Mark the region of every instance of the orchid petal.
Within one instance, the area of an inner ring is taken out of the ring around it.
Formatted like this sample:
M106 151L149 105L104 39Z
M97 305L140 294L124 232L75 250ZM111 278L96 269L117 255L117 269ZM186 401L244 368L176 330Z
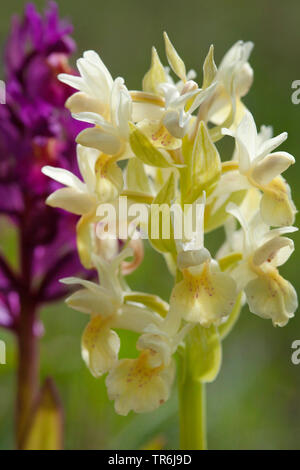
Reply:
M77 137L76 141L81 145L97 149L108 155L115 155L120 151L121 147L121 143L119 138L114 135L105 132L98 128L89 128L81 132Z
M255 314L263 318L272 319L274 326L285 326L290 318L294 317L294 313L298 306L297 295L293 286L287 281L280 276L275 268L253 280L246 286L245 291L250 311Z
M265 243L254 252L253 259L253 263L258 266L266 262L271 263L275 266L279 266L285 263L290 256L294 250L294 245L293 241L288 238L284 237L275 237Z
M160 367L152 368L148 362L149 352L147 350L142 352L138 359L122 359L118 364L109 374L106 379L106 384L110 400L115 400L115 408L117 413L126 416L132 410L137 413L150 412L157 408L169 398L171 391L171 386L174 380L175 366L172 360L169 367L161 369Z
M81 191L76 190L72 188L63 188L57 190L53 193L47 198L46 202L49 206L63 209L74 214L81 215L89 212L95 207L96 201L95 196L89 194Z
M110 323L109 319L105 319L100 315L95 315L85 328L82 338L81 346L83 359L94 377L99 377L113 368L118 360L118 355L120 348L120 339L116 332L110 329Z
M253 179L260 185L265 185L271 182L274 178L278 176L282 173L291 165L295 163L294 157L290 154L286 152L279 152L277 153L273 153L268 155L258 162L258 164L254 168L252 174Z
M69 171L61 168L59 168L48 166L46 166L42 168L42 173L56 181L64 185L77 190L80 191L85 191L85 184L75 175Z

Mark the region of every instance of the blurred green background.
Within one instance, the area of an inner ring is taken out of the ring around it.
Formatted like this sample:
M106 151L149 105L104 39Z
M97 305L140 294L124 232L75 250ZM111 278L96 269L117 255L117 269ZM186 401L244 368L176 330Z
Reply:
M209 2L200 0L172 1L111 0L107 2L99 0L58 0L61 14L70 18L74 24L79 56L84 49L97 50L114 77L120 75L125 77L128 88L139 89L143 75L149 67L151 46L155 44L163 57L162 31L166 30L189 68L193 68L201 75L202 64L210 44L214 42L217 65L229 46L239 39L255 41L255 46L250 62L255 72L254 84L245 101L253 113L258 126L262 124L273 124L275 135L287 129L289 138L283 149L298 157L300 150L300 107L291 103L291 83L300 77L300 37L299 30L300 2L296 0L285 2L274 0L243 2L229 0ZM208 386L208 436L210 449L300 449L300 367L291 363L291 343L300 337L300 316L296 317L283 329L272 327L271 322L255 317L245 307L237 326L224 343L223 367L216 382ZM108 401L103 381L94 379L84 365L80 356L80 337L86 321L86 317L59 304L48 308L43 314L46 333L41 342L41 378L51 374L55 379L64 403L66 428L65 447L69 449L139 449L155 437L162 435L168 449L178 448L177 398L175 387L172 399L153 414L120 416L114 413L112 404ZM8 349L7 366L0 365L0 450L13 448L13 416L15 373L15 351L14 338L0 330L0 339L6 340ZM171 280L160 256L147 249L144 264L130 278L131 287L159 294L167 300L171 289ZM11 0L1 4L0 27L0 42L2 46L9 28L11 14L23 11L24 1ZM295 253L281 271L298 289L299 283L298 265L299 259ZM300 175L299 164L284 173L293 189L294 202L299 206L300 186L298 182ZM123 336L123 354L135 354L134 338L129 335ZM14 244L10 231L2 230L1 237L4 246L13 254ZM209 236L209 247L216 247L220 240L220 234ZM40 9L46 2L34 1Z

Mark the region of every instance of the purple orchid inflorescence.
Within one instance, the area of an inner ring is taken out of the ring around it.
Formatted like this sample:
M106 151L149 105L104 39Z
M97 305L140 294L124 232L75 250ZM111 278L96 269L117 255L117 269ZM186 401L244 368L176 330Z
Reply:
M6 215L16 226L20 242L20 268L15 271L0 251L0 325L17 332L21 311L22 298L24 291L29 295L35 310L43 304L61 298L66 292L64 286L58 283L58 279L67 275L82 272L82 268L77 254L74 233L76 217L65 212L47 207L44 200L55 188L52 181L41 173L41 168L48 164L65 168L76 172L76 150L75 137L82 128L82 124L74 120L64 106L66 100L73 92L68 87L57 80L57 73L72 71L68 63L68 59L75 49L75 44L70 35L73 25L59 19L57 4L50 2L44 16L40 15L33 4L28 4L26 8L24 18L13 17L11 31L6 44L4 60L4 77L6 85L6 104L0 105L0 215ZM37 335L42 330L36 321L35 328Z

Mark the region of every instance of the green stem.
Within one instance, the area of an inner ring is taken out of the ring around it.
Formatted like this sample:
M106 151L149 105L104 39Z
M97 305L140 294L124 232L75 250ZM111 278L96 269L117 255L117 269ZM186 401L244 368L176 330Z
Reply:
M205 384L199 381L194 380L186 371L186 367L180 366L179 383L179 410L180 432L180 450L206 450L207 446L206 429L206 395Z

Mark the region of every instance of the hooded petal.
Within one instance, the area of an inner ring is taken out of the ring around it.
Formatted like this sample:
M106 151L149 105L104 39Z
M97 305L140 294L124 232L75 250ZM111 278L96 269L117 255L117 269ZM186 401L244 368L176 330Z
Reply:
M89 194L72 188L63 188L57 190L48 197L46 201L47 204L52 207L60 208L77 215L82 215L91 211L95 207L96 201L95 196Z
M278 176L286 170L291 165L295 163L295 160L293 156L286 152L276 152L268 155L261 160L254 168L252 174L253 179L260 185L266 185L270 183L274 178Z
M293 225L295 217L296 209L291 198L290 188L283 178L279 176L273 180L268 185L263 188L264 192L260 205L261 215L265 223L271 226L286 226Z
M277 269L273 268L259 274L257 278L249 282L245 289L245 292L250 311L260 317L272 320L274 326L285 326L290 318L294 317L294 313L298 306L297 294L293 286L287 281L279 275Z
M70 97L69 97L65 104L66 108L69 109L71 113L76 114L80 113L89 112L96 113L102 115L106 115L107 111L107 107L98 100L90 96L86 93L82 92L77 92L79 93L75 93Z
M111 318L104 318L100 315L96 315L91 320L86 327L83 334L81 346L82 352L82 357L94 377L99 377L113 368L117 361L120 348L120 340L116 332L110 329L111 323Z
M76 138L76 142L84 146L93 148L97 149L106 154L110 155L114 155L118 153L121 149L121 144L120 139L116 136L103 131L99 128L95 127L93 128L89 128L82 131Z
M284 237L274 237L274 238L265 243L259 248L255 252L253 257L253 261L255 265L259 266L265 262L272 263L273 266L279 266L285 263L290 256L294 250L294 245L293 241L288 238Z

